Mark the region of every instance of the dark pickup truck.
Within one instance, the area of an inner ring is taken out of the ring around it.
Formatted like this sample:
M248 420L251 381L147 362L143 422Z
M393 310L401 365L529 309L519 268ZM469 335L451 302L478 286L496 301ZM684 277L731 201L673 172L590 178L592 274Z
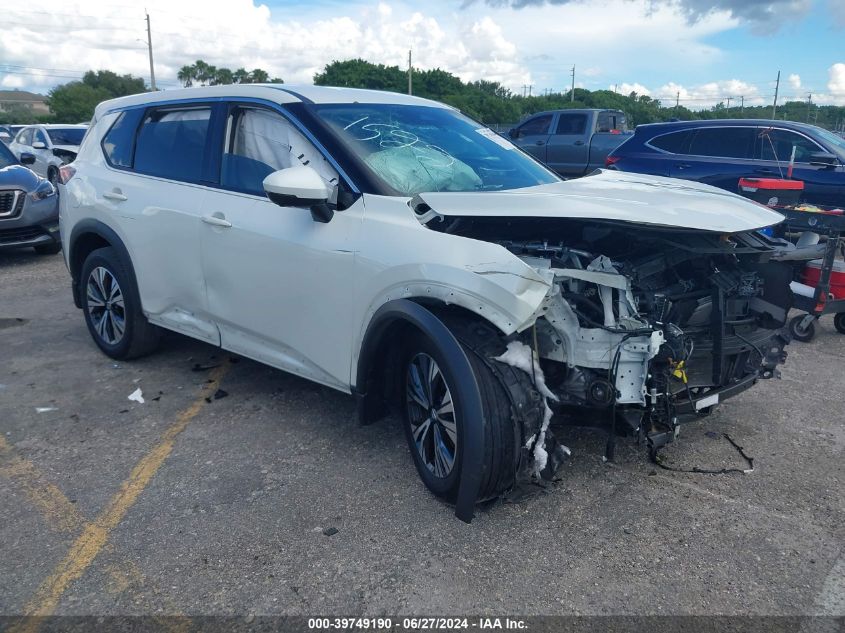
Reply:
M630 136L624 113L618 110L590 109L567 109L536 113L509 131L508 135L514 143L564 177L578 177L604 166L607 155Z

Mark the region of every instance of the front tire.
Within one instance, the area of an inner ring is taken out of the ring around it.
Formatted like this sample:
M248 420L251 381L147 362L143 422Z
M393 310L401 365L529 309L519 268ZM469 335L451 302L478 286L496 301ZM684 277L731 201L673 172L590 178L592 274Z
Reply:
M160 332L157 327L149 323L142 312L139 294L133 278L116 250L109 246L91 252L84 262L80 279L80 293L86 324L94 341L105 354L114 359L131 359L150 353L157 347Z
M834 326L839 333L845 334L845 312L841 313L837 313L834 318Z
M453 502L456 498L463 464L464 413L460 404L467 397L458 391L463 383L455 379L452 368L448 366L436 347L424 335L417 335L409 344L405 356L401 399L403 404L405 432L411 454L420 477L428 489L437 496ZM465 354L470 362L481 399L485 422L482 475L478 499L483 500L497 496L513 486L519 464L522 428L511 414L510 402L502 385L490 368L469 349L462 345Z

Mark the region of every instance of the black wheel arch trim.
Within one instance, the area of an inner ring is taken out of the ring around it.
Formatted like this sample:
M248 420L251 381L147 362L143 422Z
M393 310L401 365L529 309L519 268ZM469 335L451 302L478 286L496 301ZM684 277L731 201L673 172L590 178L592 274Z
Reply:
M92 219L83 219L74 226L68 243L69 245L68 260L72 283L72 288L74 303L77 308L82 308L79 277L84 261L80 262L80 266L76 269L73 264L76 258L78 242L83 235L92 234L97 235L115 249L126 264L131 283L138 287L134 269L128 250L122 240L114 230L103 222Z
M472 520L481 482L485 422L480 393L470 362L457 339L449 329L437 316L422 305L407 299L397 299L385 303L374 313L364 336L357 364L356 385L354 391L359 404L359 417L363 419L366 414L366 381L372 367L382 338L389 326L401 320L413 326L426 336L443 356L452 370L461 399L463 433L462 464L455 513L458 518L469 524Z

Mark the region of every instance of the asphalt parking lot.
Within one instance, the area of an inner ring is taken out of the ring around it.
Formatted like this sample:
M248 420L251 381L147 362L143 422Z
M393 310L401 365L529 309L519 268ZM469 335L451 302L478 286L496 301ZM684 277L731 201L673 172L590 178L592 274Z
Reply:
M418 479L396 418L363 428L356 424L352 398L219 350L175 335L167 337L159 353L139 361L115 363L96 349L72 300L62 256L42 257L25 251L0 254L0 609L0 614L235 614L520 614L845 615L845 402L842 377L845 341L827 317L813 343L791 345L782 380L765 382L722 406L709 420L686 427L665 453L667 464L680 468L745 467L740 455L719 435L727 431L756 461L751 474L704 475L657 470L631 441L620 440L615 464L602 463L603 435L582 429L561 432L573 454L557 483L527 499L482 508L470 526L455 519L452 509L429 495ZM140 387L145 403L127 400Z

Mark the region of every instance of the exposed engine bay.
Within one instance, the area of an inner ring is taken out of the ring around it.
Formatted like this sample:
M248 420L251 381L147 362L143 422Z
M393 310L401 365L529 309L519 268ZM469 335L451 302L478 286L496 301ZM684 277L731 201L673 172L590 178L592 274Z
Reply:
M756 231L730 234L619 223L561 219L449 218L438 230L501 244L549 281L550 290L536 311L533 325L515 335L538 356L545 383L554 396L547 404L577 423L606 426L638 435L653 451L675 438L680 422L708 414L715 405L753 385L759 379L777 376L777 365L785 361L787 338L780 333L792 303L789 267L769 259L783 244Z

